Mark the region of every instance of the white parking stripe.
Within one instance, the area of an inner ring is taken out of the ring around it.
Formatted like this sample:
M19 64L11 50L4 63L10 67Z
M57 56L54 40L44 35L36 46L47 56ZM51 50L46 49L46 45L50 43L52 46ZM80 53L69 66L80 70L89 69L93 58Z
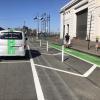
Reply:
M1 61L0 63L5 63L3 64L9 63L7 64L14 63L22 63L31 62L29 61L9 61L11 62L3 61L4 62Z
M79 59L88 63L93 65L95 64L91 62L84 59L72 54L65 51L64 52L64 53L72 56ZM57 50L61 51L61 49L56 48L52 46L49 46ZM97 66L98 66L98 65L97 64Z
M97 66L95 65L94 65L82 76L87 77L95 70Z
M65 53L70 55L81 60L93 65L88 71L87 70L85 74L83 74L83 77L87 77L94 71L96 67L100 67L100 66L97 65L93 63L82 58L76 56L72 54L65 51ZM61 49L56 48L52 46L49 46L57 50L61 51Z
M38 100L45 100L44 97L40 83L37 72L35 66L34 62L32 58L29 46L28 47L30 57L30 61L33 74L33 76L35 84L36 91Z
M58 53L52 54L45 53L41 53L41 54L48 55L60 55L61 53L62 52Z
M49 69L61 72L73 75L77 76L84 77L83 75L71 72L58 69L55 68L42 65L35 64L35 66L39 66L40 67Z

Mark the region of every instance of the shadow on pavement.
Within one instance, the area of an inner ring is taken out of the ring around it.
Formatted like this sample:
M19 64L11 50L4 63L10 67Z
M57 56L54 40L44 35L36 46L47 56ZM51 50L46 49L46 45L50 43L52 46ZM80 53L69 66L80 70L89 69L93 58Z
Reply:
M10 57L6 56L2 57L4 56L0 57L0 62L4 60L9 60L7 61L12 60L29 60L30 59L29 52L31 52L31 54L32 58L33 58L37 57L41 55L39 51L35 50L29 50L31 51L27 50L26 49L26 53L25 57L16 56L12 57L14 56L8 56Z
M34 58L40 56L42 54L37 50L31 50L33 49L30 50L32 58Z
M0 58L0 62L3 60L29 60L30 59L29 55L29 51L27 49L26 51L26 55L24 57L18 56L1 56Z
M64 60L65 61L69 59L67 56Z

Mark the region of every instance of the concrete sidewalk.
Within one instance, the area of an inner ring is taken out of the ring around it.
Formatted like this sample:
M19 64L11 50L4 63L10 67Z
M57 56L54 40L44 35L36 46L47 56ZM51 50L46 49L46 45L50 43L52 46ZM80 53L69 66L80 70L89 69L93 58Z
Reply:
M88 41L84 40L74 39L70 42L72 43L70 48L80 51L86 53L96 56L100 57L100 47L97 52L95 46L96 44L96 42L90 41L90 47L88 50ZM60 45L64 44L63 43L63 40L61 40L58 38L51 38L46 40L50 41L48 42L54 43Z
M84 52L90 54L97 56L99 56L100 58L100 50L99 48L97 52L95 47L96 43L91 41L90 42L90 48L88 50L88 41L84 40L74 39L73 38L71 48L76 50Z
M90 41L90 47L88 50L88 41L84 40L74 39L71 41L71 44L70 48L72 48L72 49L80 51L86 53L96 56L100 57L100 47L97 52L95 47L96 43L97 42ZM62 45L62 40L58 39L59 40L53 41L52 42L57 44Z

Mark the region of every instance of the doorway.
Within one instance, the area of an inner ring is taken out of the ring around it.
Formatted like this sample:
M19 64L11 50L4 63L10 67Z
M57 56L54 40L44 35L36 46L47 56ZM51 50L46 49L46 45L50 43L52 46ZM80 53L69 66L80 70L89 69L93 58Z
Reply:
M88 9L86 9L81 11L77 13L76 12L77 18L77 24L76 27L77 25L76 30L76 36L80 39L86 39L87 31L87 17Z

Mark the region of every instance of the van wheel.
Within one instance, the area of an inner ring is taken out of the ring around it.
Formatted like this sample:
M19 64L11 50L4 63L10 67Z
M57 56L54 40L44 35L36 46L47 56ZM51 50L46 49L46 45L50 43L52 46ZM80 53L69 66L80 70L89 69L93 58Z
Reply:
M2 58L0 55L0 63L2 59Z

